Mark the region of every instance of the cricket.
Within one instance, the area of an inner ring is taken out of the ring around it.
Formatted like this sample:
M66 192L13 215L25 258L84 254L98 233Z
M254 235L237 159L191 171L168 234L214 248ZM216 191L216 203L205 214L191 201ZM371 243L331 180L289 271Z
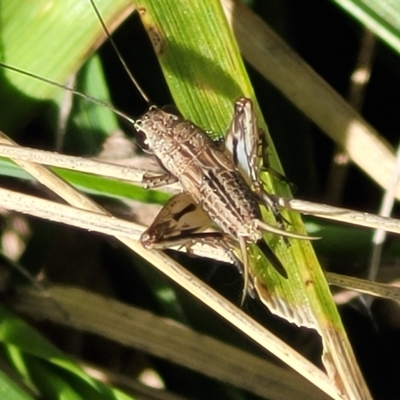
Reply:
M139 118L135 120L109 105L104 105L133 124L137 134L137 141L144 151L153 154L165 171L161 176L144 176L142 184L147 188L153 188L179 182L182 187L182 193L173 196L162 209L152 224L142 235L141 242L144 247L163 250L176 245L186 248L188 254L193 243L200 242L222 246L229 257L243 275L244 282L241 300L242 305L247 294L253 291L248 245L253 244L259 245L272 266L285 278L287 278L285 268L277 257L264 241L263 234L267 232L281 236L288 243L288 238L304 240L309 240L314 238L285 230L284 223L276 205L276 198L262 189L260 174L260 155L264 138L258 127L251 99L243 97L238 99L233 106L233 117L225 135L225 142L213 142L203 129L180 115L179 111L169 107L160 108L153 105ZM90 0L94 11L127 74L145 101L150 105L150 101L128 70L100 14L94 1ZM103 103L71 88L1 63L4 68L16 71L57 86L96 103ZM268 224L262 220L261 209L264 205L275 215L276 225ZM212 226L216 226L218 232L203 232Z
M277 345L280 358L289 364L294 361L294 368L313 382L315 374L298 358L291 356L286 347L281 345L279 340L271 340L246 313L236 307L240 303L241 308L249 297L266 306L273 313L296 325L313 329L321 335L323 353L321 359L327 372L319 372L340 395L360 391L363 383L348 342L340 324L336 324L336 311L321 271L312 267L313 251L306 241L318 238L303 234L300 227L296 229L297 212L302 212L292 206L296 199L279 197L268 187L282 188L282 177L272 171L269 177L264 170L269 167L264 159L269 144L252 90L248 90L241 81L232 92L220 93L229 101L226 125L216 131L224 139L213 141L209 130L215 125L207 126L185 110L183 114L173 106L155 105L136 80L129 71L111 34L113 21L108 16L103 19L94 0L90 1L94 24L100 26L108 40L137 91L147 105L144 113L126 113L123 106L115 106L86 94L84 89L76 89L74 85L58 78L51 78L37 69L13 66L18 64L0 62L1 67L57 87L73 95L107 108L126 121L133 129L134 142L160 165L162 171L156 175L149 169L136 180L132 179L137 185L150 190L178 183L179 189L164 205L151 223L141 223L135 233L129 218L118 218L120 208L114 213L111 208L103 209L95 202L93 208L66 200L71 206L61 205L59 200L50 202L60 207L60 213L68 207L71 211L71 221L78 220L84 211L98 224L76 226L96 232L97 227L103 224L103 218L112 221L104 228L108 230L112 222L124 221L130 228L111 235L134 251L187 290L205 304L212 304L213 311L222 316L228 306L228 321L236 319L234 325L251 337L258 343L274 352ZM219 293L208 295L208 285L182 267L181 282L174 275L180 265L162 251L177 248L193 256L203 244L225 254L223 261L229 260L239 272L235 278L242 286L237 289L237 302L225 301ZM304 248L305 268L294 269L283 248L292 245L287 254L299 247ZM192 86L212 96L214 92L213 86L204 84L199 80ZM304 289L292 291L286 300L286 287L297 280ZM10 155L9 159L39 165L40 161L34 158L14 158ZM227 80L234 83L240 79L233 74ZM138 9L144 26L145 13L143 9ZM316 215L331 215L325 208ZM161 43L158 51L170 50ZM28 214L30 212L10 207L9 209ZM167 266L159 268L157 258ZM321 274L322 286L315 283ZM99 171L85 172L102 175L99 167ZM293 211L293 217L286 214L286 210ZM319 287L326 287L327 297ZM58 165L42 162L54 168ZM317 301L309 301L313 295ZM40 182L38 175L31 174ZM122 174L115 178L123 180ZM63 223L55 218L46 218ZM207 116L206 107L202 114ZM5 198L4 207L9 204ZM144 268L145 273L153 273ZM355 396L347 398L364 398Z

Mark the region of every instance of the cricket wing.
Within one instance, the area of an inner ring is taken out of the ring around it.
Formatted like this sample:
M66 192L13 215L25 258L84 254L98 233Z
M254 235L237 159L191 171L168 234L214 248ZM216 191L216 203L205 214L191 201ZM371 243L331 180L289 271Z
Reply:
M153 247L164 248L168 247L168 242L182 238L193 233L202 231L209 227L212 222L206 213L196 204L191 196L186 193L181 193L172 197L164 206L159 213L150 227L142 234L141 239L142 244L148 248Z

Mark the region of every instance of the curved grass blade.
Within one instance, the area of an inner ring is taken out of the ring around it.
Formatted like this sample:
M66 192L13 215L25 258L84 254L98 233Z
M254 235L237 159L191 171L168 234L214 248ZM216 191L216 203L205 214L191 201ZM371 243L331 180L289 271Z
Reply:
M6 0L2 2L1 25L1 40L0 61L7 64L60 83L65 83L70 76L76 72L88 57L101 43L105 35L97 21L93 16L93 10L83 1L78 1L73 4L62 2L49 3L44 0L37 1L33 4L26 2L15 2ZM59 88L17 73L1 69L0 77L2 113L0 118L0 128L10 134L29 122L43 105L43 100L51 100L64 93ZM132 3L128 0L117 0L113 2L101 0L104 12L104 17L109 26L113 26L118 19L133 10Z
M0 341L9 363L23 378L25 382L35 388L47 398L59 398L65 396L72 399L99 398L106 400L128 399L132 398L115 389L110 388L86 374L79 366L70 360L63 354L24 322L13 315L1 305L0 310L1 321L0 326ZM25 398L20 396L14 398Z
M225 19L220 5L212 2L181 1L177 3L139 0L137 4L141 11L142 20L147 30L175 101L183 115L203 127L223 132L228 125L232 112L232 105L236 98L244 95L255 101L254 95L239 54L238 48ZM273 311L295 323L317 329L323 339L324 349L323 361L327 370L339 393L344 393L351 398L369 398L369 393L362 378L333 301L327 284L310 244L303 241L291 241L292 245L288 248L279 237L268 237L268 243L281 259L288 272L289 280L284 280L277 276L259 254L254 253L254 273L256 277L256 288L262 301ZM270 177L265 175L265 183L270 192L288 195L288 190L282 183L272 182ZM294 230L304 233L300 216L284 212L284 217L289 220ZM279 170L279 163L271 145L272 165ZM268 130L258 110L258 122L262 129Z
M400 53L400 4L397 2L388 1L368 0L358 1L360 0L333 0L337 4L350 14L354 18L364 25L382 40L391 47L398 53Z

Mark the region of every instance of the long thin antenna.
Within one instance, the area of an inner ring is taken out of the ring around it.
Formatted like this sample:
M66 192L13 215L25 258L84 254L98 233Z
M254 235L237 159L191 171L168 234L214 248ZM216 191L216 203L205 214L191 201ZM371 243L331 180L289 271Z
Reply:
M138 91L146 102L151 103L148 97L142 89L135 78L134 78L122 56L106 25L96 5L94 0L90 0L94 10L102 26L106 35L112 46L119 60L130 79L135 86Z
M118 110L108 103L86 94L80 92L70 87L51 80L38 75L9 65L4 63L0 62L0 67L31 77L60 88L68 91L74 94L92 102L95 104L105 107L129 122L133 124L135 120L131 118L126 114Z

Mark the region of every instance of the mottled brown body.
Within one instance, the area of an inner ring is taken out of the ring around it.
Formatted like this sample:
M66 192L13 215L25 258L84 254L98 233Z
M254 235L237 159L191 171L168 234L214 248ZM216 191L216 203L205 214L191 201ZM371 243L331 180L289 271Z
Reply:
M152 107L135 125L136 129L142 131L146 137L146 144L154 155L158 158L166 170L179 179L183 189L191 195L193 199L223 231L236 239L240 236L255 242L261 238L261 233L253 221L260 219L259 203L236 167L227 155L219 149L199 127L181 117L168 113L157 107Z
M286 231L281 227L268 224L262 221L260 207L261 203L273 211L279 223L284 224L275 206L273 197L264 191L260 183L260 169L258 163L258 152L260 141L260 133L257 126L251 100L244 98L236 100L234 115L223 145L220 147L213 142L202 129L174 113L153 106L134 124L140 138L144 136L143 144L163 165L167 173L158 177L144 177L145 187L154 187L180 180L184 193L172 197L161 211L153 223L142 235L141 242L145 247L164 249L171 245L185 246L189 252L192 244L199 241L214 245L218 243L225 248L233 261L243 273L244 283L242 298L242 304L247 293L252 287L252 274L249 261L248 243L259 244L265 248L263 252L274 267L284 277L288 276L280 261L264 242L260 241L264 231L298 239L308 239L303 235ZM204 232L213 222L218 225L222 232L218 234ZM241 260L237 259L231 243L235 249L240 250Z

